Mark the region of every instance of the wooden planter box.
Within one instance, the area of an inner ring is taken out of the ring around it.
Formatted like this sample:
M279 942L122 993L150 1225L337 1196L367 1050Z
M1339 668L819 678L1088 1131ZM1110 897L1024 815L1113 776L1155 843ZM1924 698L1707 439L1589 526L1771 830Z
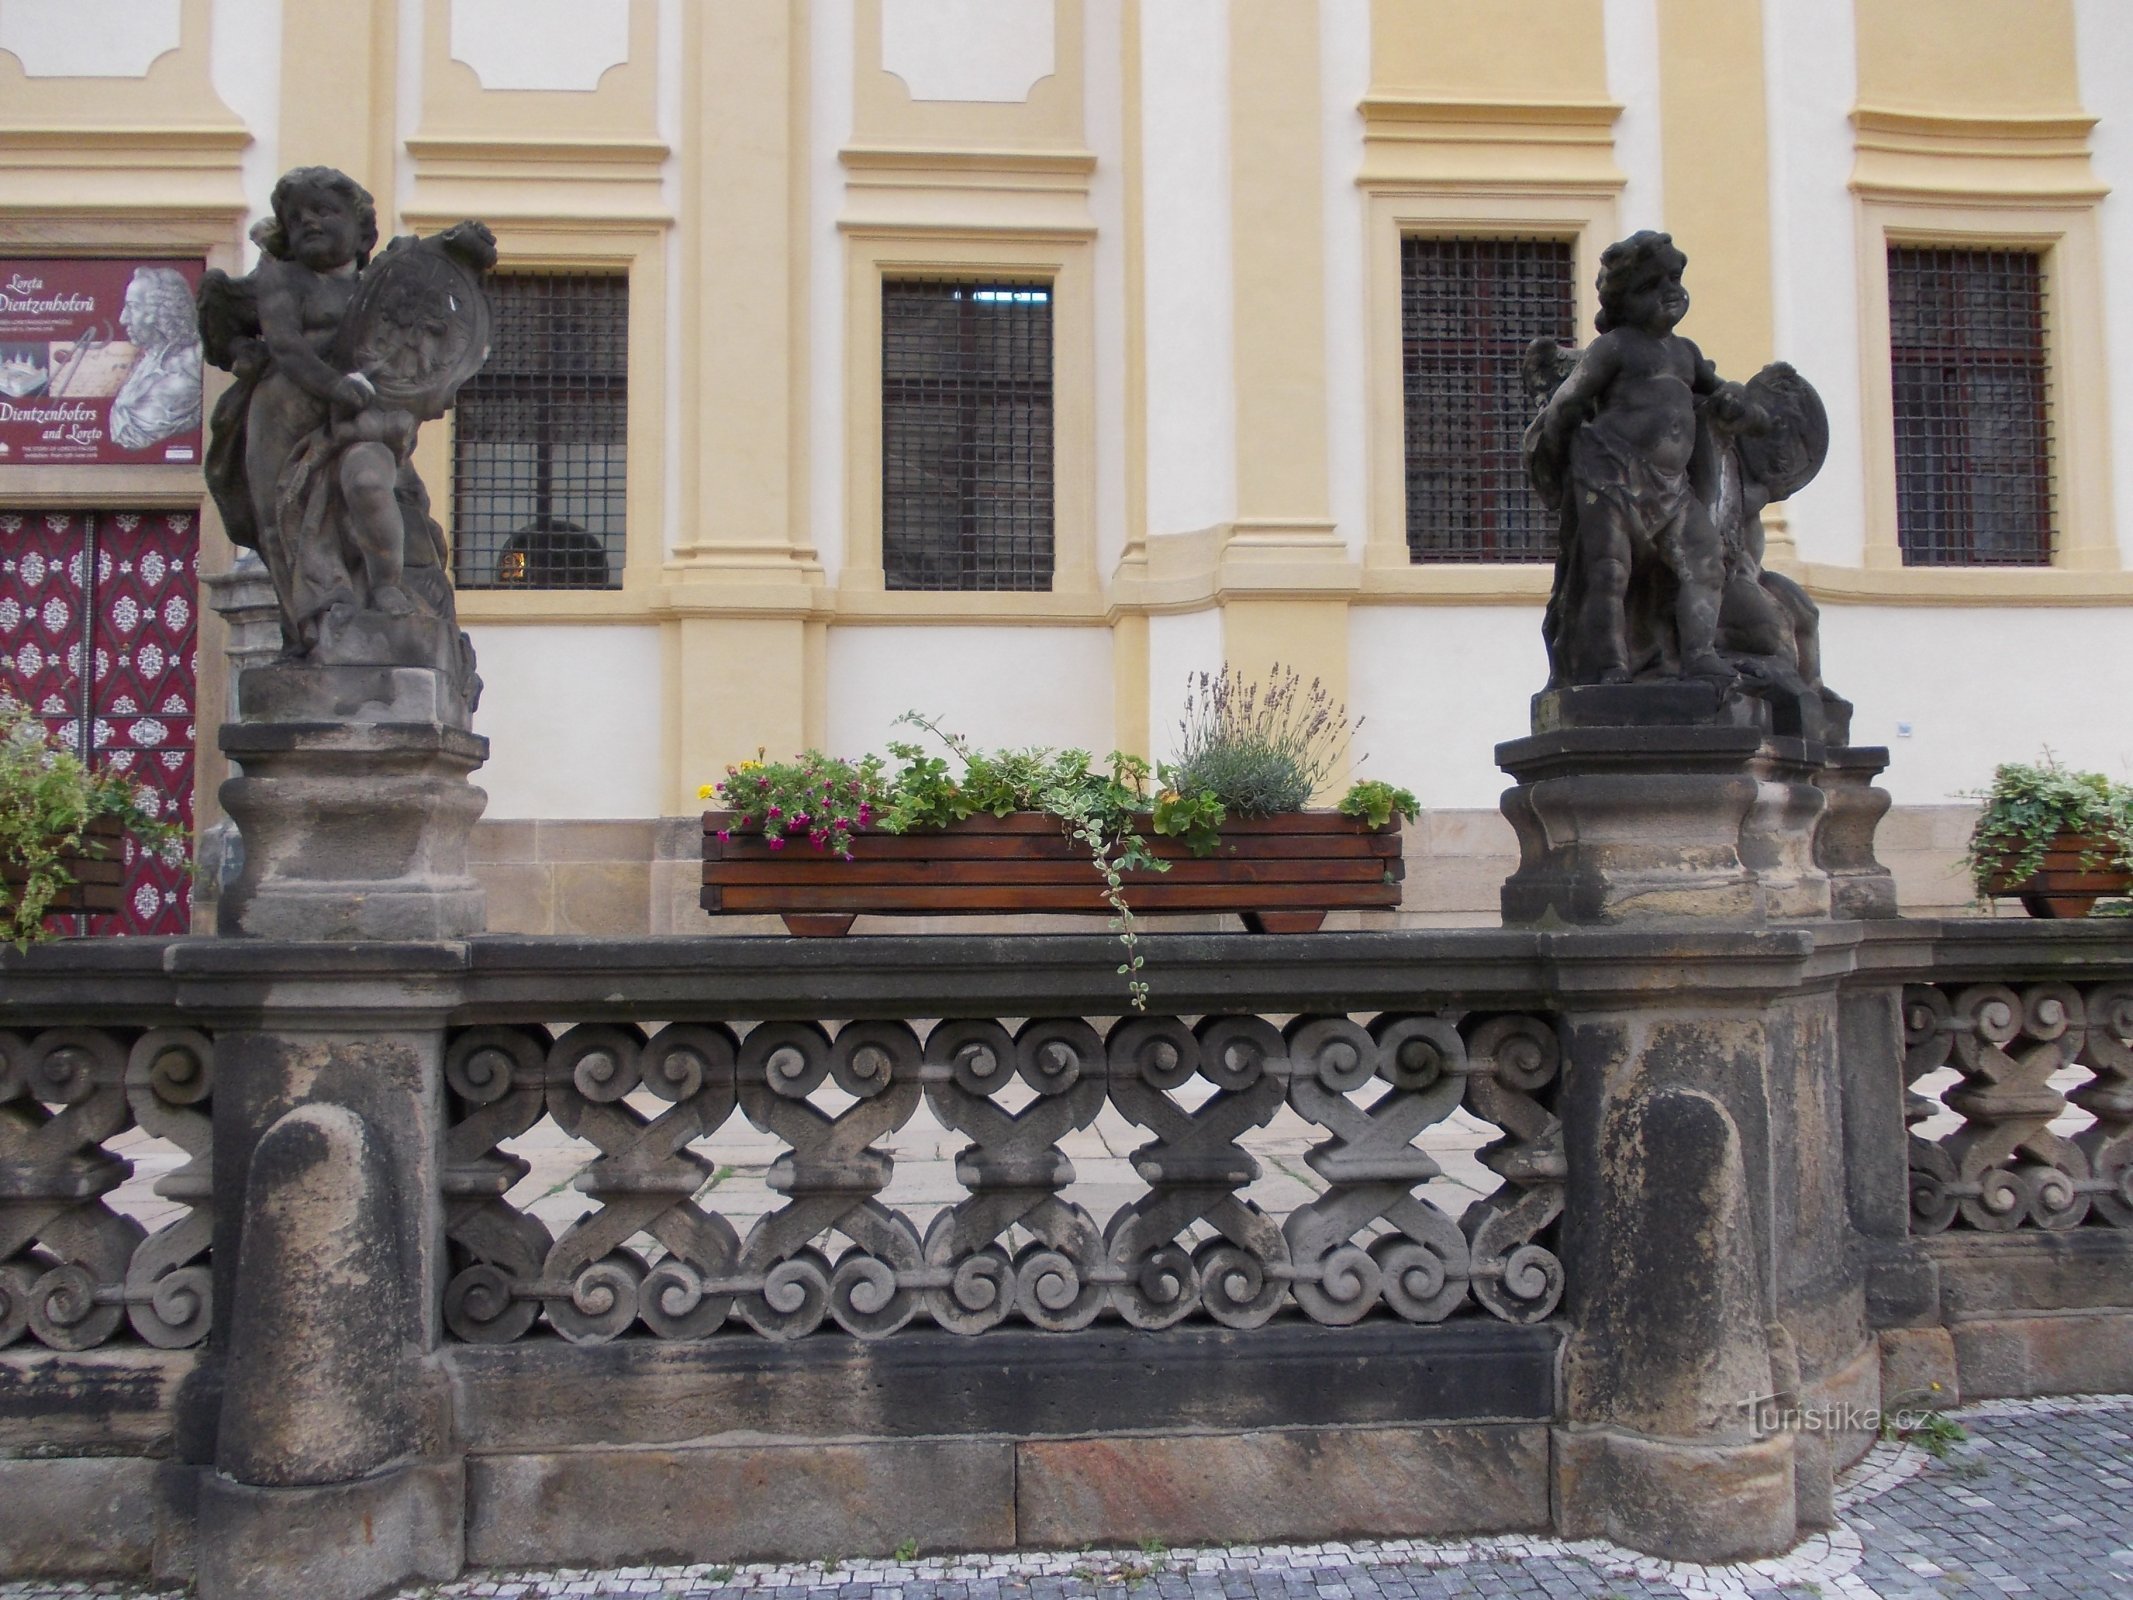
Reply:
M2062 833L2052 842L2038 871L2018 881L2002 870L1989 879L1987 891L1997 897L2018 897L2029 915L2040 918L2075 918L2087 916L2098 898L2127 894L2133 887L2133 874L2115 860L2109 841L2082 834ZM2084 866L2084 858L2100 864Z
M60 890L47 909L47 915L114 914L122 910L125 870L123 845L125 830L115 819L99 818L85 830L84 844L97 853L64 853L60 861L76 882ZM0 882L5 882L11 897L26 882L26 870L17 863L0 860Z
M870 831L854 835L849 863L816 850L800 835L774 853L760 833L718 838L733 813L705 813L702 906L711 913L778 913L794 935L844 934L858 914L945 914L1106 913L1101 883L1087 850L1052 816L1036 813L973 817L944 829L898 835ZM1398 907L1403 869L1398 819L1381 828L1332 812L1308 812L1226 823L1217 853L1195 859L1180 840L1156 836L1143 821L1139 831L1170 871L1126 873L1126 900L1136 914L1236 912L1252 932L1314 931L1330 909Z

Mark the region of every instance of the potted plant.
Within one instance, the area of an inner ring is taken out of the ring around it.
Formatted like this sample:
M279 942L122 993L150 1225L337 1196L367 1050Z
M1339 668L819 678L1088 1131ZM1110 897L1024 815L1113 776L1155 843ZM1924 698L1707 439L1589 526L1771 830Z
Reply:
M46 919L59 915L111 913L121 909L124 876L123 839L131 831L150 849L167 849L178 841L179 829L157 817L138 787L120 772L90 769L76 755L52 743L40 721L18 702L0 699L0 936L17 947L56 936Z
M742 761L702 793L722 806L706 814L703 907L712 912L775 912L795 934L842 934L858 914L1111 912L1127 953L1122 970L1141 999L1136 913L1234 911L1256 932L1311 931L1330 909L1396 907L1402 871L1399 822L1418 813L1413 795L1384 783L1356 783L1334 811L1309 811L1306 804L1345 754L1354 727L1320 687L1277 669L1264 691L1233 673L1201 676L1188 700L1177 761L1157 768L1115 751L1100 766L1077 750L981 751L916 712L901 719L933 735L946 755L909 743L854 763L809 752L791 762Z
M2095 773L2069 771L2046 752L2037 764L2007 763L1997 767L1969 842L1966 862L1979 897L2015 897L2035 917L2078 917L2087 915L2099 897L2126 895L2133 876L2133 788Z

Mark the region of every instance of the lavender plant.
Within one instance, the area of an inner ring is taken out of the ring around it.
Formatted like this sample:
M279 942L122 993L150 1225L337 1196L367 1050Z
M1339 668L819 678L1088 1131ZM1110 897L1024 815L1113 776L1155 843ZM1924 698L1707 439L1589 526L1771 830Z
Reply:
M1183 797L1209 796L1230 814L1264 816L1301 810L1341 765L1362 719L1351 720L1316 677L1306 685L1298 672L1275 663L1263 686L1233 667L1189 678L1175 759L1162 770L1166 788Z

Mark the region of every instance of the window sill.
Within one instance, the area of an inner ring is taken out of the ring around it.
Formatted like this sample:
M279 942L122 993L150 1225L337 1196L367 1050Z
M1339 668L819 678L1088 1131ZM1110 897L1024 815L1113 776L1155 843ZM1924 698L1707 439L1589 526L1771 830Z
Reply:
M1975 567L1936 566L1858 568L1807 563L1780 568L1801 583L1816 601L1837 604L1958 605L2125 605L2133 602L2133 573L2060 567L1985 566Z

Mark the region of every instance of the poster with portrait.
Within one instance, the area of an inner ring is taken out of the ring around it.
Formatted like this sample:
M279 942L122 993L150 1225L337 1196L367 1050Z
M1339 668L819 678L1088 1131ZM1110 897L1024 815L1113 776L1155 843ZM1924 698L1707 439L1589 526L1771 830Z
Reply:
M205 263L164 259L0 257L0 469L14 465L142 463L197 463L202 457L202 349L193 303Z

